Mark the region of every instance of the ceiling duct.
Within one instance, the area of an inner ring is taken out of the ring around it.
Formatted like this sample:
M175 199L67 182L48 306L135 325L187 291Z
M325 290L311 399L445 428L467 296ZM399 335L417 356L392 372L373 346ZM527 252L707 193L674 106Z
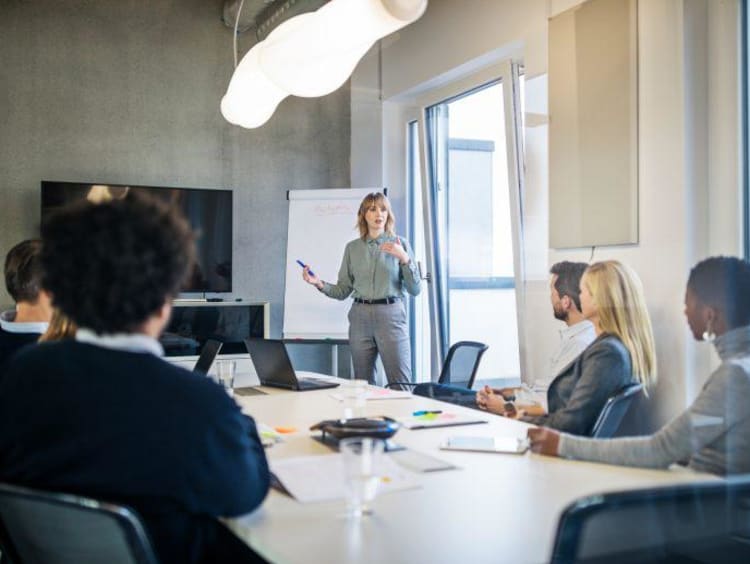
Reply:
M233 29L237 25L238 34L253 30L258 41L264 40L274 28L288 19L301 14L315 11L330 0L243 0L225 0L223 9L222 20L225 25Z

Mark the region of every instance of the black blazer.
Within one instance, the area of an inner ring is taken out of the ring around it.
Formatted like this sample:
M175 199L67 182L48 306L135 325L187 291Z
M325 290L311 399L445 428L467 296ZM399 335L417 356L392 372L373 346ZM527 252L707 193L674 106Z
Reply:
M548 414L540 416L522 418L525 421L576 435L588 436L608 399L629 384L638 382L633 373L630 354L620 339L613 335L602 334L587 347L580 356L567 367L553 380L548 389Z
M0 327L0 373L1 375L5 364L7 364L15 353L25 346L35 344L38 340L41 334L37 333L16 333L8 332Z

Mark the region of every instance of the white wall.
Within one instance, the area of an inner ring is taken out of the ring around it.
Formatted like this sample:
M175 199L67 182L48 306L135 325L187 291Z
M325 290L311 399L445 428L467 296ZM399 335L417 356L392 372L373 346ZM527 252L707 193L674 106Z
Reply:
M739 131L737 53L739 11L736 0L647 0L639 4L639 243L632 246L597 248L593 259L615 258L633 266L642 277L655 330L661 382L654 396L654 426L663 422L685 406L706 377L712 358L707 346L693 343L683 319L683 296L687 273L694 262L710 253L740 253ZM546 72L546 18L577 3L581 0L486 0L431 0L427 11L420 21L383 41L381 83L385 109L382 122L384 178L403 178L403 127L399 119L418 95L511 54L524 58L528 78ZM550 315L544 268L528 268L525 348L531 352L525 371L539 370L555 345L556 324ZM527 229L545 229L538 224L546 203L546 170L528 170L524 200L534 202L532 217L525 217ZM539 248L539 242L525 253L534 265L546 256L547 265L560 260L589 260L591 249L565 252ZM358 147L352 143L352 165Z

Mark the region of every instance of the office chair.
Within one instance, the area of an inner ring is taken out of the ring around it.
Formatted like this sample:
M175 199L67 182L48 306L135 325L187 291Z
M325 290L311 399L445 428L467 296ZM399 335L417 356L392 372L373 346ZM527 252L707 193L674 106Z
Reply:
M112 564L158 564L157 558L138 516L131 510L125 507L65 494L51 493L0 483L0 543L3 555L3 561L12 564L72 564L97 562Z
M592 429L590 436L594 438L611 438L617 431L623 419L633 403L640 395L643 389L643 385L639 383L627 385L616 394L608 399L597 419Z
M450 348L443 364L437 385L448 386L471 389L482 357L488 348L484 343L471 341L461 341L454 343ZM413 387L416 395L428 395L428 389L435 383L395 382L391 382L385 387L394 387L399 386L402 388Z
M750 476L746 476L726 480L595 495L577 500L565 509L558 523L551 562L557 564L577 562L614 564L651 563L745 563L750 561Z

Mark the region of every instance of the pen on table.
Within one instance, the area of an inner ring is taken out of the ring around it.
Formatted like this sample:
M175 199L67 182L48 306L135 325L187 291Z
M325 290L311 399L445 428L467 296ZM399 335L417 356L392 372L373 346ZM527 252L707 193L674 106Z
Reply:
M440 410L421 410L413 412L413 416L431 415L434 414L440 414L443 412Z
M315 276L314 272L311 269L310 271L308 266L300 260L298 259L295 261L303 268L308 268L308 272L311 276Z

